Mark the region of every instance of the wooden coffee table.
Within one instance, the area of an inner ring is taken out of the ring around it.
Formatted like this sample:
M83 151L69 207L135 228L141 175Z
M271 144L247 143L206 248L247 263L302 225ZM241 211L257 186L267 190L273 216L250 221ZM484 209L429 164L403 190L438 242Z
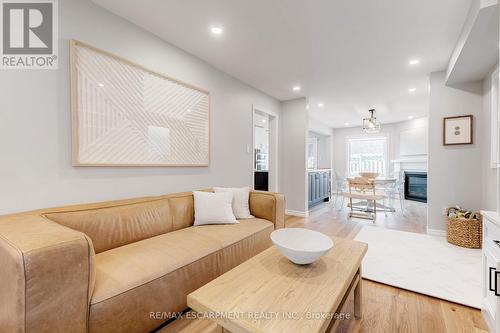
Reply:
M354 314L356 318L361 318L361 262L367 250L367 244L340 238L333 238L334 244L332 250L315 263L304 266L294 265L273 246L188 295L187 305L206 318L213 320L219 325L233 333L264 332L306 332L310 333L327 331L340 316L347 315L339 313L350 292L354 289Z

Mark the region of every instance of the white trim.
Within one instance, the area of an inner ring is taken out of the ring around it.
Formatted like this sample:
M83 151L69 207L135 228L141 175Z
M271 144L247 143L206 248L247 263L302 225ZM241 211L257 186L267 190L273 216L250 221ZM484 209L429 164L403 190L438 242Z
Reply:
M494 332L495 328L495 322L493 318L492 317L489 307L483 299L482 305L483 305L481 312L485 321L486 322L488 327L491 332ZM488 310L485 309L488 308Z
M262 107L258 105L252 104L253 111L254 110L256 110L270 115L274 117L279 118L279 113L277 113L264 107Z
M275 192L280 192L279 183L279 114L275 112L259 106L252 104L251 127L252 125L252 139L251 146L252 164L251 168L252 174L252 189L256 185L254 184L255 162L255 126L254 122L255 112L257 111L268 114L269 116L274 118L273 122L274 122L275 133L271 133L271 124L269 121L269 144L271 145L272 141L271 136L272 134L274 137L274 156L269 155L270 158L268 162L269 164L268 176L270 181L272 179L271 174L272 173L274 177L273 184L269 183L269 190ZM270 170L273 165L275 170ZM271 158L273 159L273 163L271 163ZM269 149L271 150L271 146Z
M446 232L445 230L437 229L433 229L427 228L427 233L428 235L437 236L445 237L446 236Z
M356 134L347 135L345 138L348 140L355 140L374 139L386 138L388 139L390 135L386 132L370 133L364 133Z
M499 68L497 67L493 72L491 76L491 89L490 96L491 94L490 105L490 117L491 129L490 136L491 140L490 155L490 162L491 168L495 169L498 168L499 160L498 144L499 128L498 124L499 118Z
M309 211L301 212L303 211L287 210L289 209L285 210L285 214L288 215L302 217L308 217L309 215Z

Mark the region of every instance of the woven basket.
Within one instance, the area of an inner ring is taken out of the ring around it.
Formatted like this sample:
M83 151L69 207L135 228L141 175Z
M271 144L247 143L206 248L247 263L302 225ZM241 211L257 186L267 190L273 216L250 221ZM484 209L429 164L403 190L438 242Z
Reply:
M452 244L463 247L468 248L478 249L482 247L482 216L478 213L474 213L471 218L453 218L446 217L446 233L447 241ZM450 207L447 212L447 216L449 211Z

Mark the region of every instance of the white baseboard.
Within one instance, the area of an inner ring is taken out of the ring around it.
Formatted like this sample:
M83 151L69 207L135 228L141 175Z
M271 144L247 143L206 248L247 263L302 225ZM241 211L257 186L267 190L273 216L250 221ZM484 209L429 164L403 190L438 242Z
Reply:
M288 215L302 217L308 217L309 213L307 210L306 212L300 211L290 210L286 209L285 212L286 215Z
M439 236L444 237L446 236L446 231L444 230L437 229L433 229L427 228L427 234L435 236Z

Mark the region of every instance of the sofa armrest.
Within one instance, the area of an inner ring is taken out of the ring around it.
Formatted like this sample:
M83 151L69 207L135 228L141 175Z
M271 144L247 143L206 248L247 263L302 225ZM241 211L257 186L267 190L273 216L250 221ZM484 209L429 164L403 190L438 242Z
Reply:
M93 262L94 252L91 242L84 234L58 224L38 215L13 215L0 217L0 292L0 320L2 331L19 333L46 332L87 332L89 304L94 282L95 274Z
M251 214L256 217L265 219L270 221L274 223L275 229L284 228L285 226L285 199L283 194L261 191L250 191L250 195L249 199L250 207Z

